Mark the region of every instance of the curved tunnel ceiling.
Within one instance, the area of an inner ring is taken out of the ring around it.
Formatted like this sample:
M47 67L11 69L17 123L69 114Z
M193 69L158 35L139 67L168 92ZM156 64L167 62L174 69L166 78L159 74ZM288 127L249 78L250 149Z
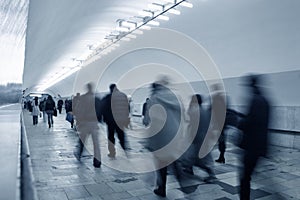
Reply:
M101 1L97 0L75 0L77 1L69 0L31 0L29 7L28 23L26 39L26 47L23 82L25 88L32 88L54 75L63 67L73 66L85 54L89 53L89 47L96 46L104 40L105 36L115 28L117 20L130 17L136 14L148 5L149 1L133 0L125 0L127 1L117 0L110 1L104 0Z
M218 66L221 74L225 78L239 76L249 72L270 73L295 70L299 70L300 34L299 12L300 1L292 0L283 1L279 0L256 0L240 1L230 0L226 1L212 0L189 0L195 6L191 9L180 7L181 15L170 17L170 21L161 23L161 27L181 32L204 46ZM116 26L116 20L131 17L137 12L146 8L149 3L156 1L140 0L115 1L95 0L88 1L80 0L75 2L71 0L49 0L45 1L31 0L30 5L26 42L26 56L24 69L23 82L25 88L31 88L35 90L34 86L40 84L42 80L49 78L60 68L74 62L71 58L79 58L87 50L87 46L98 42L102 42L104 37ZM53 93L64 95L71 95L73 82L76 78L76 73L49 88ZM135 56L124 62L131 63L130 59L146 59L142 56ZM154 62L164 63L164 56ZM122 47L129 45L134 44L134 39ZM101 65L101 61L96 61L99 65Z

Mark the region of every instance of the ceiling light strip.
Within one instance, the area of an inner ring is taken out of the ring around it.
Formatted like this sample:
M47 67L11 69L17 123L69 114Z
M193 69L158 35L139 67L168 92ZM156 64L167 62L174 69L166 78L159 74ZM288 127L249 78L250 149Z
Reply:
M116 30L119 34L112 35L113 33L106 37L108 40L110 35L112 37L111 42L107 45L103 46L93 49L89 47L90 50L95 50L84 60L80 60L80 64L66 72L67 73L55 75L45 83L41 85L38 89L38 91L43 91L59 82L69 76L81 69L82 66L94 57L99 55L99 54L103 55L107 54L113 50L114 48L119 46L118 42L122 40L128 41L132 38L133 40L135 37L131 35L138 34L143 34L143 30L151 30L151 27L149 25L159 26L160 24L156 19L168 21L169 17L163 14L169 13L177 15L181 15L181 12L175 8L179 5L190 8L194 5L190 3L185 0L177 1L179 0L164 0L164 1L175 4L166 9L165 5L154 3L149 7L155 7L163 11L156 15L155 14L156 11L148 10L144 10L139 13L146 17L150 17L150 19L140 24L126 20L122 20ZM115 37L116 39L112 38Z

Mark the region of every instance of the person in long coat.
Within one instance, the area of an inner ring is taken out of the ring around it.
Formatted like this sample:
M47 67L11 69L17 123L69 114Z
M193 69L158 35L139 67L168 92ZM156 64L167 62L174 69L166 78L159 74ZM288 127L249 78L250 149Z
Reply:
M250 186L251 176L260 157L266 155L267 151L268 141L268 128L270 112L270 107L268 99L264 95L261 90L259 86L260 81L259 76L252 75L247 77L246 83L250 90L250 98L248 112L245 118L240 122L239 129L243 131L243 137L242 141L241 146L244 150L244 153L242 161L243 163L243 169L241 174L240 185L240 199L245 200L250 199Z

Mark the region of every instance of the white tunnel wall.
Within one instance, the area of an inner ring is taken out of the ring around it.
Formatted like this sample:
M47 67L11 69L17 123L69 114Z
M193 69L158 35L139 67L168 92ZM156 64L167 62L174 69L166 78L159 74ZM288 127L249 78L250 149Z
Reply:
M277 123L272 125L276 129L299 131L298 122L300 97L296 87L300 84L299 72L300 66L299 58L300 54L300 24L298 20L300 16L298 9L300 5L300 1L290 0L286 1L276 0L267 0L239 1L229 0L224 2L216 0L205 1L191 0L194 5L194 9L182 9L182 15L173 17L168 22L161 22L162 27L178 31L190 37L205 48L212 59L216 64L225 83L225 88L231 99L231 103L236 106L244 103L242 96L244 90L239 85L241 76L251 72L266 74L266 86L270 88L269 93ZM108 91L109 84L117 81L119 77L127 72L131 67L150 62L153 57L153 62L164 65L175 66L177 71L182 74L195 85L194 81L201 80L201 76L192 76L196 74L185 69L191 68L191 64L175 58L170 55L159 57L155 51L142 55L146 50L121 58L109 67L116 67L114 72L102 79L100 71L110 65L111 61L125 52L132 47L143 47L144 39L152 31L148 31L129 42L122 41L119 47L107 55L86 66L76 74L49 88L62 96L70 96L78 92L83 93L85 84L91 81L96 83L99 91ZM179 42L171 45L181 45Z

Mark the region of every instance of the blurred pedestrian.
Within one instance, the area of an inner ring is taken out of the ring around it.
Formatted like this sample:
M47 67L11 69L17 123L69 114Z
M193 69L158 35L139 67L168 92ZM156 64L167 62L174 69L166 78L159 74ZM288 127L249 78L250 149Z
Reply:
M74 119L72 109L72 100L66 99L65 102L66 118L67 121L70 122L71 126L72 129L74 125Z
M101 108L104 122L107 124L108 136L108 145L109 157L114 158L116 154L115 145L115 133L116 131L121 146L125 152L128 148L125 134L125 130L128 126L130 122L129 113L129 104L127 96L117 88L116 84L111 84L109 88L110 88L110 94L106 95L101 101Z
M87 138L90 134L92 136L93 148L94 152L93 159L93 166L98 169L101 165L100 143L99 140L99 129L95 106L95 102L100 100L96 98L94 91L94 87L92 83L88 83L86 87L87 87L87 93L84 93L86 94L80 96L76 101L76 108L77 128L79 133L78 148L74 153L75 158L80 161L80 160L84 147Z
M63 100L61 99L59 99L57 103L57 109L59 110L59 114L61 114L63 105Z
M251 176L260 157L266 155L267 150L268 138L268 128L270 111L270 107L269 102L265 95L260 87L261 81L259 75L251 75L246 78L246 85L250 91L249 95L250 99L248 106L248 111L245 118L241 120L239 127L243 132L243 137L242 141L241 146L244 150L243 158L242 159L243 165L243 169L241 173L240 186L240 200L250 200L250 187Z
M35 97L32 103L32 113L33 121L33 125L37 125L38 123L38 116L40 115L40 111L39 106L38 97Z
M42 111L43 118L43 122L46 122L46 109L45 111L46 107L46 98L45 98L40 102L39 106L41 113Z
M188 128L188 139L193 141L191 145L185 154L184 159L185 172L193 174L193 166L199 167L207 172L209 176L203 180L209 182L214 182L216 179L215 173L213 167L213 160L210 152L203 158L199 159L199 152L203 143L205 136L207 135L210 122L211 114L209 109L205 109L202 105L202 98L200 94L195 94L197 95L193 95L189 106L188 113L190 120Z
M48 125L50 129L52 125L53 127L53 118L54 110L56 109L54 100L53 99L51 95L48 95L48 97L45 104L45 110L47 114L48 118Z
M181 181L181 175L182 175L179 163L176 161L179 156L177 148L179 147L179 143L170 143L176 136L180 128L181 116L183 114L181 104L176 95L168 88L169 86L168 78L163 76L160 80L152 84L152 93L148 102L149 109L151 106L152 113L148 114L151 116L151 126L147 129L151 135L154 131L156 133L147 139L147 149L153 154L154 158L154 162L156 166L157 172L157 176L156 183L157 187L154 191L155 194L162 197L166 197L166 192L167 172L168 168L173 167L175 175L180 184Z

